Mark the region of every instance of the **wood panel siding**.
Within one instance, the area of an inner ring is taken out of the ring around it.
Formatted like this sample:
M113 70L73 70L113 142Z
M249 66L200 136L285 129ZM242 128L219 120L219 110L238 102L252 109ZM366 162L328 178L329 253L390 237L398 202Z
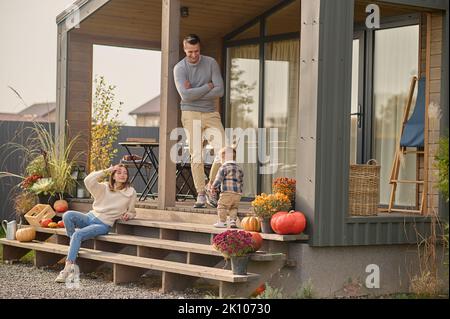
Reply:
M437 115L439 114L433 110L433 105L437 106L441 109L441 90L443 39L443 17L442 13L433 13L431 16L431 45L430 74L430 104L432 108L430 111L428 130L428 142L429 148L427 169L428 173L427 204L427 214L439 213L439 192L437 188L437 180L438 172L435 159L434 158L438 149L441 128L440 125L440 119Z
M69 32L68 45L68 62L67 91L66 120L69 126L69 133L72 137L79 133L81 137L74 146L73 152L83 152L83 156L80 159L80 164L87 166L88 162L89 154L91 119L92 97L92 76L93 54L93 46L91 42L87 41L82 37L78 36L77 28Z
M419 179L423 180L426 173L428 178L426 205L424 214L428 215L439 212L439 192L437 188L437 179L438 171L436 168L436 162L434 158L438 149L440 134L440 124L439 111L441 107L441 83L442 71L443 17L442 13L434 13L430 15L431 19L430 65L429 74L430 79L429 96L430 104L428 126L427 130L428 142L428 157L426 162L424 155L418 155L418 169ZM427 15L423 14L421 18L420 37L420 76L426 76L427 51ZM423 186L419 186L418 198L421 198ZM427 170L423 170L426 164Z

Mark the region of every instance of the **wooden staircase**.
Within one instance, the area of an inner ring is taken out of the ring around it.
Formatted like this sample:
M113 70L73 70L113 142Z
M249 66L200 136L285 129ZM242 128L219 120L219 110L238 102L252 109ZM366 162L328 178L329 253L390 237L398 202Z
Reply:
M186 222L185 215L190 213L164 211L164 218L157 217L162 211L155 211L152 219L152 210L145 210L145 217L125 222L117 222L114 231L107 235L83 242L77 262L82 272L92 272L106 263L112 266L113 280L116 284L138 281L142 275L151 270L162 273L161 292L192 288L196 280L202 278L219 287L219 297L248 297L261 284L270 280L271 276L284 266L293 264L287 257L288 243L292 241L307 241L307 235L293 235L261 234L264 240L262 250L250 255L247 275L234 275L229 266L223 270L224 260L221 254L212 247L211 242L213 235L225 231L206 224L193 223L190 216L190 222ZM3 244L3 260L8 261L18 260L31 250L35 251L35 266L39 267L53 265L66 257L69 246L69 240L64 229L37 228L36 240L28 243L0 239L0 243Z

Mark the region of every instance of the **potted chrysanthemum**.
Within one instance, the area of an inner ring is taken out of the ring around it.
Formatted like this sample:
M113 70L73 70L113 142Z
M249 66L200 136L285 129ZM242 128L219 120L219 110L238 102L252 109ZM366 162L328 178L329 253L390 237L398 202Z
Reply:
M260 195L256 196L255 200L252 203L252 205L254 212L259 218L261 222L261 228L263 233L274 233L270 226L270 220L273 215L280 211L284 211L290 209L291 203L287 195L281 193L271 194L268 195L264 193Z
M291 208L289 209L295 209L295 202L296 184L296 180L292 178L282 177L277 177L272 183L272 190L273 194L280 193L287 195L291 203Z
M249 232L237 230L228 230L214 236L213 241L213 247L223 254L225 259L231 259L231 265L233 274L242 275L247 274L248 254L254 251L254 245L252 236Z

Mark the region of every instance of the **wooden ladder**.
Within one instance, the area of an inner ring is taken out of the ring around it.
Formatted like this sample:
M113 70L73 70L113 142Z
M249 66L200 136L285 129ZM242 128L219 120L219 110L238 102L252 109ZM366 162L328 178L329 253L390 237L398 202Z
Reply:
M399 176L402 158L406 155L409 154L423 155L425 152L421 150L408 150L407 148L400 145L401 136L403 135L406 123L407 123L411 108L415 87L418 81L418 77L414 76L411 81L408 99L404 112L402 120L402 124L400 132L400 137L397 142L397 147L392 167L390 178L391 189L388 209L387 210L388 213L395 212L407 212L412 213L423 214L424 210L425 202L425 187L422 188L422 194L421 199L419 205L419 209L393 208L394 205L398 184L409 184L424 185L424 180L399 180Z

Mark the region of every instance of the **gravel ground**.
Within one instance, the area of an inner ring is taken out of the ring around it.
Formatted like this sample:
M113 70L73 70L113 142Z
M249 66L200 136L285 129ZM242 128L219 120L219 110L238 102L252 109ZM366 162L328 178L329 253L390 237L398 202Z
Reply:
M111 282L104 279L104 273L81 274L80 279L80 288L67 288L65 284L54 283L54 281L61 267L57 268L37 268L28 263L4 264L0 262L0 299L105 299L181 299L204 298L205 294L201 293L197 290L188 291L181 293L160 293L157 286L148 287L149 283L156 280L150 278L145 282L141 282L137 284L116 285Z

